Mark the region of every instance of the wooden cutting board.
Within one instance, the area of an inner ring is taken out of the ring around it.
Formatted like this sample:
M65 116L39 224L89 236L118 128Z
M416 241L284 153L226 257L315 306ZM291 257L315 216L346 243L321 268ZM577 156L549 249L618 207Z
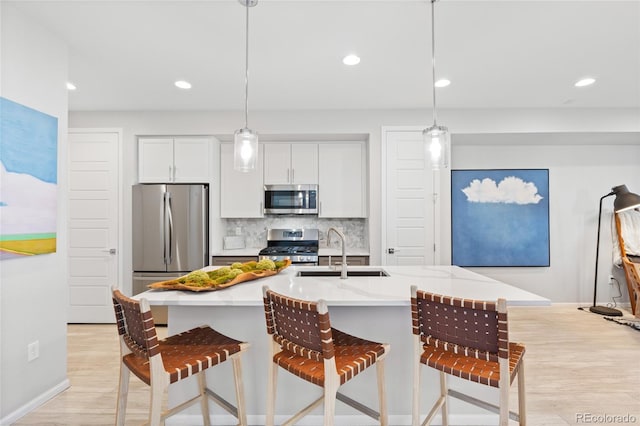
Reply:
M148 285L148 288L164 290L184 290L197 292L208 291L215 291L224 289L241 283L275 275L277 274L291 265L291 261L287 259L285 264L281 267L275 270L261 270L249 271L238 275L232 280L225 283L212 286L201 286L189 285L189 283L181 283L176 279L158 282ZM214 270L205 268L204 270L208 272Z

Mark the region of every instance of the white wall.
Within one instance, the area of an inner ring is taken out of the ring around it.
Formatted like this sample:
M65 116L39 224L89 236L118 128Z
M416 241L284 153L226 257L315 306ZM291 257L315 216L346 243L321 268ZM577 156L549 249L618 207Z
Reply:
M632 192L640 193L640 134L635 134L635 144L616 145L608 142L613 139L607 134L600 135L600 143L591 135L589 144L583 140L585 135L568 134L560 135L542 134L533 139L529 136L513 134L496 138L494 144L487 142L487 136L478 136L475 145L473 136L467 135L462 145L453 144L452 169L549 168L550 237L551 263L549 267L533 268L468 268L508 283L515 283L519 287L550 298L556 302L587 302L593 298L598 210L600 197L610 192L612 187L625 183ZM611 298L619 294L618 287L608 286L609 276L612 272L612 214L613 196L603 200L603 208L598 277L598 301L603 303L612 302ZM628 302L628 294L622 271L616 270L614 275L620 282L623 300ZM450 228L450 189L442 203L448 207L443 216L446 220L446 226ZM450 239L444 239L444 251L450 261L451 248ZM506 137L513 142L508 145L500 144ZM565 144L557 145L559 139ZM549 144L551 137L555 142Z
M67 294L66 274L67 240L66 227L67 209L64 203L67 186L66 167L67 101L65 84L67 73L67 49L56 38L16 12L10 4L0 2L1 26L1 96L58 118L58 176L57 253L2 261L0 265L0 424L8 424L69 385L66 376L66 340ZM27 344L39 340L40 357L27 363Z
M621 171L607 147L597 146L619 140L636 145L626 146L626 159L631 162L640 160L640 111L627 109L559 109L552 110L473 110L439 111L440 123L448 126L452 133L465 136L466 145L454 147L452 162L454 167L538 167L551 169L552 188L551 213L552 268L542 269L481 270L485 274L495 276L515 285L535 291L558 302L586 302L593 286L591 267L594 261L595 229L591 229L597 213L597 200L613 186L626 182L632 191L640 192L640 171L630 165ZM370 203L369 233L372 263L380 263L381 225L381 126L427 126L432 115L427 111L357 111L252 111L252 127L262 135L277 134L369 134ZM135 134L198 134L231 135L243 122L242 112L212 111L208 112L74 112L70 114L70 127L118 127L124 129L124 235L130 235L130 186L135 182L136 160ZM521 133L518 147L491 147L492 141L479 136L504 133ZM592 135L602 132L632 132L631 138L613 136L594 143L593 138L576 137L582 132ZM560 195L567 191L583 195L579 205L562 205ZM122 261L125 278L130 270L130 243L125 241ZM567 209L577 209L576 219L558 220L568 217ZM450 217L448 203L443 202L442 219ZM607 286L601 285L603 300L607 300ZM566 252L576 253L574 259L566 259ZM478 134L477 147L473 141L473 134ZM535 135L544 133L544 142Z

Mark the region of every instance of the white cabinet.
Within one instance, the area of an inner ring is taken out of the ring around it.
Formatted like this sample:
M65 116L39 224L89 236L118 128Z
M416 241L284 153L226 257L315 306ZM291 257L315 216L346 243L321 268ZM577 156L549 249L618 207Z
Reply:
M319 204L319 217L332 218L355 218L367 216L367 186L366 147L364 142L327 142L319 144L319 186L318 190Z
M296 143L289 143L269 142L263 144L264 149L264 184L318 184L318 144L302 142Z
M259 155L256 169L249 172L239 172L233 169L233 143L221 143L220 148L220 214L221 218L258 218L263 217L263 199L264 195L263 184L263 149L258 149Z
M167 183L175 182L198 183L206 183L210 182L211 153L212 139L200 137L160 137L158 138L138 138L138 172L139 182L146 183Z

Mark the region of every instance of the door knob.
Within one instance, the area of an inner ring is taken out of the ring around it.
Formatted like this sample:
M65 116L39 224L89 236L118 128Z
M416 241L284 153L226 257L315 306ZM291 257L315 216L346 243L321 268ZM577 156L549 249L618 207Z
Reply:
M116 249L114 248L110 248L112 249L104 249L103 252L106 252L112 255L115 255L116 253Z
M394 254L395 252L395 248L388 248L388 254Z

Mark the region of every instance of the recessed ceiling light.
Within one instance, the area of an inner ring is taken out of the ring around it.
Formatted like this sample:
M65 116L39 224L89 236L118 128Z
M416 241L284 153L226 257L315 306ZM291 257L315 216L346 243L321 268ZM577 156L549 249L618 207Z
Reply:
M596 80L593 78L583 78L575 83L575 87L583 87L588 86L594 84Z
M451 84L450 80L446 79L440 79L435 82L435 86L440 88L449 86Z
M188 82L183 80L179 80L174 83L176 87L180 88L181 89L189 89L193 86Z
M69 82L67 82L66 85L67 90L68 90L72 91L77 89L77 88L73 83Z
M351 54L346 56L343 59L343 63L346 65L356 65L360 63L360 57L356 56L358 55Z

